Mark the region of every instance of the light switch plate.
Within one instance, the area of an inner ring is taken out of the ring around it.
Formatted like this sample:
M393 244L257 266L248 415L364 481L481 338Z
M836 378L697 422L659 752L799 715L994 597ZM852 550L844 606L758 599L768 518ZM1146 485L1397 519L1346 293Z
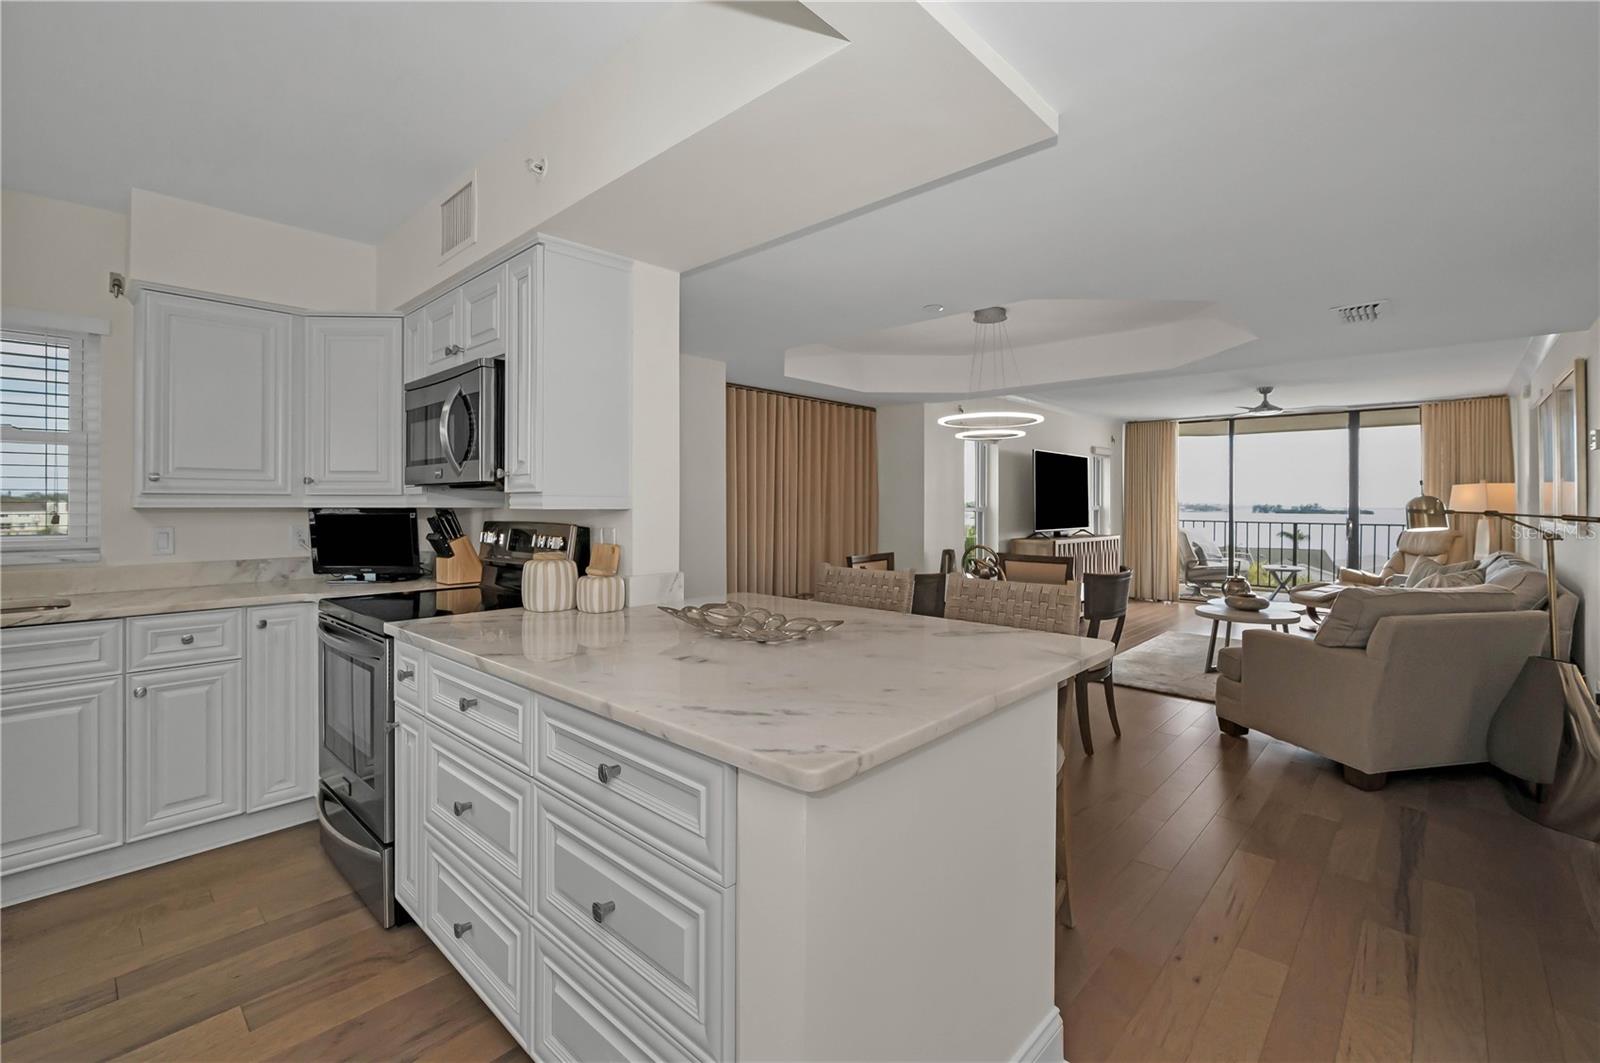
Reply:
M175 553L175 529L171 527L158 527L154 531L152 550L153 555L159 556L166 555L171 555Z

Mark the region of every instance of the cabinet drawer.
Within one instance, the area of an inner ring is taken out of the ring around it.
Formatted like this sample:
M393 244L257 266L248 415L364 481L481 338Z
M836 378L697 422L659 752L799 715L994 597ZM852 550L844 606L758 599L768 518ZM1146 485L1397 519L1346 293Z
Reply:
M546 697L538 700L535 776L615 825L628 830L718 882L730 885L735 876L732 849L736 787L733 769L604 718Z
M458 852L429 830L425 836L426 866L424 895L425 931L502 1021L526 1044L525 1011L527 975L531 952L531 921L490 884L474 872Z
M127 668L129 672L231 659L241 657L241 610L233 609L131 618L127 623Z
M12 688L71 679L84 679L115 675L123 671L122 620L102 621L19 627L0 630L0 687Z
M437 655L429 654L423 676L426 693L425 711L429 718L436 720L500 755L522 771L531 773L535 726L533 693Z
M732 894L712 885L541 787L536 790L537 840L535 913L557 930L578 955L617 980L637 1003L697 1050L719 1059L732 1052L731 1036Z
M530 1015L533 1040L529 1052L538 1059L553 1061L661 1061L697 1058L677 1045L639 1011L616 994L559 945L536 932L533 955L533 997Z
M533 782L482 751L436 727L427 728L424 750L426 822L457 845L478 869L499 883L525 908L531 909L531 886Z
M395 699L421 712L421 693L423 689L424 653L413 646L394 639L393 644L394 677L393 692Z

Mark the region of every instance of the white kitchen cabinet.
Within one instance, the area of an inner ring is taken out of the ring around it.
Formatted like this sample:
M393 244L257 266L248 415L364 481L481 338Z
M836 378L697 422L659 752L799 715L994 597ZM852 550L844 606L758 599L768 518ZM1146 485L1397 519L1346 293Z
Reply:
M303 489L306 495L398 495L402 489L402 460L401 407L403 402L401 324L397 318L313 317L306 320L305 397L306 450Z
M506 355L508 346L509 286L507 265L502 263L437 297L416 312L418 337L414 346L417 356L406 360L405 377L407 382L455 368L468 362Z
M294 491L293 456L293 319L290 314L151 290L143 295L139 386L139 490L143 495L289 495Z
M631 506L631 377L632 355L631 266L630 262L552 240L527 249L508 263L509 305L506 368L506 488L513 508L621 509Z
M169 832L238 814L242 810L243 774L241 730L243 694L242 660L128 675L123 681L127 688L127 837L129 841Z
M394 748L395 760L395 825L394 858L395 892L397 899L419 923L423 916L421 889L422 882L424 801L422 720L416 714L397 704L395 716Z
M424 375L422 368L424 361L421 349L422 337L423 309L417 309L406 315L403 320L403 380L408 382Z
M407 380L429 376L459 366L465 359L465 354L461 291L457 287L422 307L420 352L421 360L414 375L408 375Z
M508 271L507 264L501 264L461 285L464 357L468 361L503 356L507 349Z
M0 804L0 872L6 874L117 846L122 842L122 678L114 677L6 691L0 710L0 763L3 767L4 800Z
M251 812L315 795L318 782L318 662L315 606L306 604L251 607L246 613L245 680L245 810Z

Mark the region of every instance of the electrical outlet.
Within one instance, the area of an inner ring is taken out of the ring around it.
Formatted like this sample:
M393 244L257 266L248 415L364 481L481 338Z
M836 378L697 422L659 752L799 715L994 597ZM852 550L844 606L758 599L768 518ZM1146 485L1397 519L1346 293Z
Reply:
M295 524L290 526L290 549L300 553L309 553L311 548L309 541L307 528L303 525Z
M601 527L596 529L595 533L597 537L596 541L602 544L616 544L616 527Z
M152 550L153 555L171 555L175 553L175 529L171 527L158 527L154 531Z

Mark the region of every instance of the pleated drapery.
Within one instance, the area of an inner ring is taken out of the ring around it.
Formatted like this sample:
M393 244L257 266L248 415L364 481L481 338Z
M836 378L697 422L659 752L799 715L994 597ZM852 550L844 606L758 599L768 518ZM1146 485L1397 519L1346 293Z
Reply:
M1133 572L1131 596L1140 600L1175 601L1179 591L1177 532L1178 522L1177 478L1177 423L1173 421L1129 422L1124 427L1124 507L1123 540L1125 563Z
M813 574L818 560L841 566L849 554L875 552L878 528L878 504L875 409L732 385L727 387L727 590L792 596L812 591Z
M1423 456L1423 492L1449 502L1452 486L1461 483L1507 483L1516 480L1508 396L1501 395L1421 404L1421 436ZM1462 532L1469 546L1475 543L1479 516L1449 516L1450 525ZM1489 550L1511 549L1503 520L1491 521Z

